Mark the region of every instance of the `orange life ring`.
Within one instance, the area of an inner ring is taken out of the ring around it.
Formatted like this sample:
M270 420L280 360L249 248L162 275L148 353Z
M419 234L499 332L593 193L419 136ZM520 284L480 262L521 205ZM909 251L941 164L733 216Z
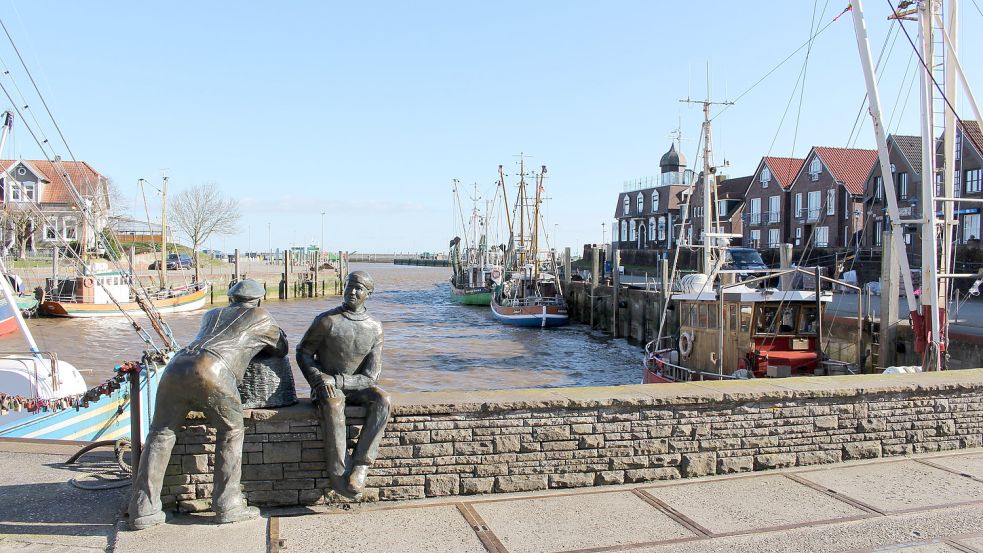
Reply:
M493 269L491 272L491 276L493 280L497 281L501 278L502 274L500 270L498 269Z
M94 279L91 277L87 277L83 278L82 283L84 288L89 288L93 287L94 283Z

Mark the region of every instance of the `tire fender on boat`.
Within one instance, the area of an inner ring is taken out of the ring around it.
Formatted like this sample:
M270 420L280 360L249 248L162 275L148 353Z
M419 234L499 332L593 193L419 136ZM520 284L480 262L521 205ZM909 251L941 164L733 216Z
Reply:
M94 279L91 277L85 277L82 281L83 287L85 288L89 288L93 287L94 283Z
M693 346L693 342L694 338L693 333L689 331L685 331L680 335L679 342L679 349L680 353L684 358L688 358L692 352Z

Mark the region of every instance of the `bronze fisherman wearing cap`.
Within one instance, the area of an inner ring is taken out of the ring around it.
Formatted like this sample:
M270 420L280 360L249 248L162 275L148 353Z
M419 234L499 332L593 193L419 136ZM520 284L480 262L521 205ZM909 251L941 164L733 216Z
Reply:
M229 289L230 306L210 310L204 315L199 332L189 345L174 355L160 379L154 415L133 486L129 507L130 527L137 530L160 524L165 518L161 508L160 493L165 472L175 440L175 430L183 424L189 411L202 411L217 431L212 505L218 524L251 519L259 515L259 509L247 505L240 488L241 464L244 429L238 384L252 358L259 353L286 356L288 346L284 335L270 314L258 305L265 291L258 282L246 278Z
M374 463L390 412L390 397L376 385L382 368L383 333L381 324L369 315L364 304L374 288L374 282L366 272L356 271L349 275L344 292L342 305L321 314L313 322L296 349L296 356L300 368L311 387L312 398L323 421L325 457L332 488L338 493L351 498L358 498L364 490L368 468ZM346 483L344 476L347 447L345 404L362 405L366 410L366 419L352 455L353 466Z

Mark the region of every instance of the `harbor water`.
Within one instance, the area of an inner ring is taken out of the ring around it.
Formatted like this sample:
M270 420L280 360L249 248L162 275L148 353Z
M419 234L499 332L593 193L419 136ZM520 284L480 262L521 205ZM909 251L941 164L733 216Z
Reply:
M368 271L376 281L376 290L366 304L372 314L383 323L385 336L384 363L381 385L392 392L470 390L631 384L640 382L641 352L639 348L577 324L549 329L511 327L495 322L488 307L463 306L451 303L447 268L375 264L352 264L351 269ZM97 319L32 319L28 323L42 351L52 351L78 368L91 386L112 376L114 367L124 361L138 359L144 345L124 317ZM291 346L290 356L299 393L306 396L308 386L296 368L293 349L316 315L339 304L340 298L331 296L321 299L268 302L264 305L286 332ZM197 331L204 311L165 315L179 344L187 344ZM18 335L0 338L2 351L25 351ZM150 329L145 317L136 320Z

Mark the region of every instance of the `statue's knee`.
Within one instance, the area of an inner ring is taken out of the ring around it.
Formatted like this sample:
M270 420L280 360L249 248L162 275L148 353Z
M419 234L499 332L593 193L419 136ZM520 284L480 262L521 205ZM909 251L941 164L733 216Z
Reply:
M329 411L334 414L337 413L343 413L345 409L346 404L346 400L342 395L337 397L333 397L327 398L325 403Z
M382 390L378 390L378 396L376 400L376 405L379 410L387 415L390 413L392 401L389 393Z

